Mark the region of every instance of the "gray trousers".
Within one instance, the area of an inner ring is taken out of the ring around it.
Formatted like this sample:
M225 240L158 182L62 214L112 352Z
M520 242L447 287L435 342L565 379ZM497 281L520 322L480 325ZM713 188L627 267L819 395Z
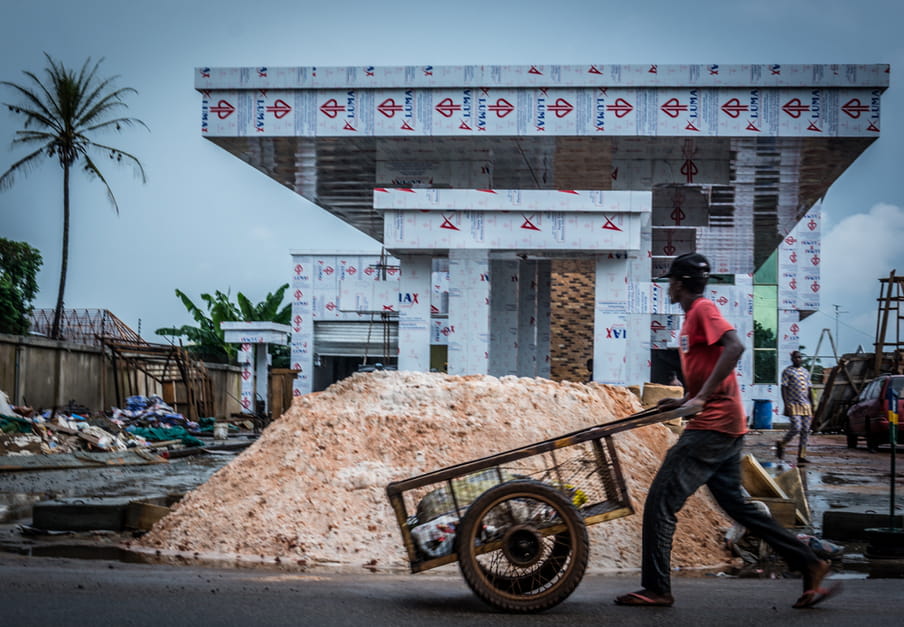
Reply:
M670 559L677 513L692 494L704 483L725 513L772 547L775 552L783 558L791 569L799 571L821 561L811 549L786 530L771 517L745 501L741 491L740 462L743 438L712 431L685 430L676 443L669 451L650 488L645 504L643 519L643 543L642 584L645 589L658 594L670 593Z

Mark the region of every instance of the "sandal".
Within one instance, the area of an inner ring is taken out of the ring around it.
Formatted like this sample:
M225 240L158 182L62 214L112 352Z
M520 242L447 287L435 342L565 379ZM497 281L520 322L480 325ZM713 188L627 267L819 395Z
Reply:
M626 594L620 596L615 599L614 603L618 605L629 606L642 606L669 607L673 605L674 599L670 594L666 595L660 595L644 590L639 591Z
M842 590L842 584L838 582L826 588L819 588L805 591L801 597L796 601L792 607L799 609L812 607L837 594Z

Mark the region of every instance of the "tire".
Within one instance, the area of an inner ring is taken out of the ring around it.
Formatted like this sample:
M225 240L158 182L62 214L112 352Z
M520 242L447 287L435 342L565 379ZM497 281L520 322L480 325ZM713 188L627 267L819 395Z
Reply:
M849 418L847 418L845 426L846 444L848 449L856 449L858 442L858 437L856 433L854 433Z
M586 527L581 516L564 493L546 484L529 480L517 480L496 486L486 491L471 504L462 520L456 535L456 547L460 570L467 584L476 595L491 606L510 612L540 612L561 603L576 589L584 574L589 558L589 541Z

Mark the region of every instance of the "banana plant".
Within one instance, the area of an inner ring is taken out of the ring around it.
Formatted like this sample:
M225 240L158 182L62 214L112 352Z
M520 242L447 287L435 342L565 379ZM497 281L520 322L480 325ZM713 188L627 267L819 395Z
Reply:
M225 342L221 323L236 321L270 321L286 324L290 323L291 305L280 306L290 284L286 283L272 293L268 293L261 303L254 304L240 291L236 297L237 303L233 303L228 292L216 291L212 294L206 293L200 295L206 307L206 311L197 305L181 290L176 288L175 292L198 326L185 325L178 327L157 328L156 333L161 336L184 337L189 342L188 349L197 357L206 361L219 362L231 362L236 354L236 347ZM273 351L281 357L285 351Z

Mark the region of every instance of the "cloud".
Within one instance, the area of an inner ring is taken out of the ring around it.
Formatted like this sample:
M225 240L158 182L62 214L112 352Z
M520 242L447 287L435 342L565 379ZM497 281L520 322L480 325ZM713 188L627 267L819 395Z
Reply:
M821 312L833 316L834 305L839 305L845 328L838 333L846 339L841 351L850 350L874 337L878 297L880 293L880 278L887 277L893 268L898 275L904 275L904 247L900 246L904 238L904 209L892 204L880 203L873 206L868 212L849 215L833 225L823 234L821 256L822 260L821 275L823 286L821 296ZM826 323L825 317L818 324Z
M892 269L899 268L904 272L904 248L900 245L904 238L904 209L895 205L882 203L874 206L866 213L853 214L841 220L822 238L822 275L826 291L834 291L837 295L852 303L864 298L875 297L878 293L878 278L887 276Z

